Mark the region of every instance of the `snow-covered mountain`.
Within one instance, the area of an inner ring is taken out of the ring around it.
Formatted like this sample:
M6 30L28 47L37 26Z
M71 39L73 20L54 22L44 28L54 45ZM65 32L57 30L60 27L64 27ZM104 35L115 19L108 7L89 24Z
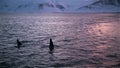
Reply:
M83 13L85 9L87 12L120 12L120 0L97 0L97 1L93 3L79 8L79 11L83 11Z
M120 5L120 0L99 0L99 2L101 2L103 4L116 5Z
M0 0L0 12L120 12L120 0Z

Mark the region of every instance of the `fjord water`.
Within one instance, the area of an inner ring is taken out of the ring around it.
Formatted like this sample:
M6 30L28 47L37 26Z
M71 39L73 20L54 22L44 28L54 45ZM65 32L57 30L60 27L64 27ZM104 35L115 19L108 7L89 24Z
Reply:
M0 68L4 67L9 68L38 68L59 67L64 68L62 67L75 68L83 68L110 67L120 67L120 18L120 14L118 13L102 13L96 14L98 13L92 14L60 14L54 13L56 14L1 14L0 17ZM49 54L49 40L51 37L55 46L55 49L53 54ZM20 49L18 49L14 46L18 46L16 44L16 39L19 39L22 43L23 44Z

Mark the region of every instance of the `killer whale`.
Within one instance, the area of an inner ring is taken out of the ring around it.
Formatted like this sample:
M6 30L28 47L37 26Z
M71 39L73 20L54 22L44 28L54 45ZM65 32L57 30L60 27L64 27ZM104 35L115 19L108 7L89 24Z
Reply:
M17 47L19 50L22 44L19 40L18 38L17 41Z
M54 49L54 45L52 39L50 37L50 42L49 47L50 53L52 53Z

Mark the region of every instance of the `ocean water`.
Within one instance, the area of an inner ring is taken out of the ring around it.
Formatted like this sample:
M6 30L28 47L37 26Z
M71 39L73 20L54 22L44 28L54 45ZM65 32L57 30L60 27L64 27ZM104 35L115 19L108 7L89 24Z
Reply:
M51 14L47 13L49 14L0 14L0 68L50 68L48 67L55 68L100 68L98 67L105 68L113 68L120 67L120 14L118 13L104 13L84 14L63 14L57 13ZM49 54L49 42L50 38L52 38L55 48L53 54ZM15 39L19 39L22 43L23 44L20 49L16 48L17 44Z

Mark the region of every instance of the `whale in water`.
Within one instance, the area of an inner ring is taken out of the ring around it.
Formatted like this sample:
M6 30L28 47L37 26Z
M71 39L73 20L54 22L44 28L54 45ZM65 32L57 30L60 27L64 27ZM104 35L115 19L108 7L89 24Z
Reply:
M17 48L19 49L21 47L22 43L17 39Z
M49 48L50 52L53 52L54 48L54 45L52 39L50 37L50 41Z

